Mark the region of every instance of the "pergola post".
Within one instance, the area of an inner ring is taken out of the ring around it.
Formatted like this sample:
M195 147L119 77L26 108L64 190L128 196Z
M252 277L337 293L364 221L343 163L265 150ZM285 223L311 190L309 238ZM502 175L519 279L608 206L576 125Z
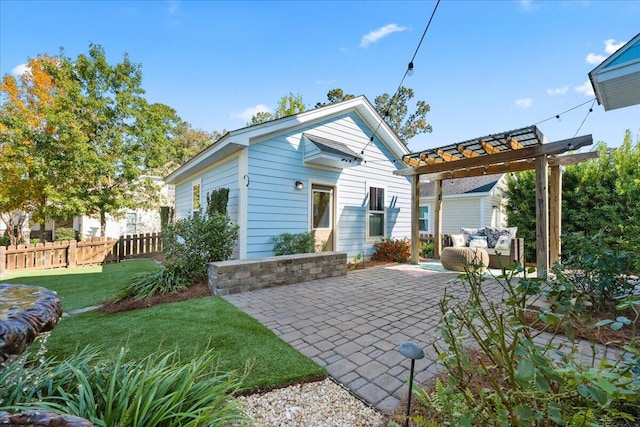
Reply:
M538 278L546 278L549 265L549 226L548 193L548 164L546 155L540 155L535 158L535 174L536 220L536 268Z
M561 240L560 240L562 229L562 173L560 165L553 165L549 168L551 169L550 180L550 194L549 198L550 204L550 244L549 251L550 257L549 261L551 266L558 261L561 251Z
M411 234L411 263L415 265L419 264L419 247L420 243L419 228L419 212L420 190L420 182L419 175L412 175L412 186L411 201L412 205Z
M442 233L441 229L442 219L442 180L435 180L435 199L434 222L434 258L439 259L441 254L442 248Z

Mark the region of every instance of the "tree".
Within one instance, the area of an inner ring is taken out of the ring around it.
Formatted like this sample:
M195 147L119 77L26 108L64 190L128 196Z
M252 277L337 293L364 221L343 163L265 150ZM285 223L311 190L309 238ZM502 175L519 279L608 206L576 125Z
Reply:
M86 158L82 193L86 214L99 214L102 234L104 235L107 213L115 216L124 208L148 207L155 201L159 190L153 183L150 175L159 170L169 161L170 145L174 130L182 122L173 109L161 104L148 104L143 96L144 91L141 87L142 75L140 65L131 62L125 53L122 62L112 66L107 63L104 50L100 45L90 44L88 54L80 54L74 61L61 55L60 79L70 82L72 88L69 98L74 115L68 119L73 120L91 152Z
M249 126L264 123L273 120L292 115L305 111L306 108L301 95L295 95L291 93L284 96L278 101L278 105L274 114L267 112L257 112L247 124Z
M563 174L562 235L577 233L587 236L594 236L602 232L604 243L614 250L640 253L640 139L633 144L630 131L626 130L622 146L612 150L602 142L598 144L599 158L565 167ZM507 195L509 199L507 212L509 225L518 227L518 234L525 238L527 260L535 260L535 175L531 170L517 174L516 178L508 181Z
M72 106L68 105L70 86L54 77L60 66L60 60L45 55L28 61L28 72L17 79L9 75L3 77L0 88L3 100L0 111L0 209L11 231L16 224L14 218L24 221L24 212L30 212L33 221L41 224L41 231L44 232L44 221L49 218L61 218L82 211L82 202L79 193L84 156L87 152L72 116ZM13 241L18 240L23 236L12 236Z
M417 101L415 111L409 115L408 103L414 96L413 90L402 86L395 95L391 96L386 93L376 97L374 101L374 107L377 111L405 145L408 144L409 140L418 134L432 131L432 127L427 123L426 116L430 110L430 106L424 101ZM348 100L354 98L354 95L344 93L342 89L337 88L330 90L327 94L328 102L324 103L318 102L316 108Z
M316 103L315 108L318 108L355 98L355 96L351 94L344 94L343 90L339 88L331 89L327 94L328 102L323 103L321 102Z
M227 131L225 130L221 133L217 131L211 133L198 129L193 129L189 123L185 122L181 122L174 130L173 134L169 161L165 164L162 173L164 177L192 158L206 148L213 144L224 135Z

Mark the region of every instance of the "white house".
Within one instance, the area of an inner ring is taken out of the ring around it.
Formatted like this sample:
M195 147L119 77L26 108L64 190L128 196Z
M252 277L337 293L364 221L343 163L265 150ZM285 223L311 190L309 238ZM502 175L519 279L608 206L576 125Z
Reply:
M143 179L150 178L159 191L159 198L157 206L147 209L140 208L136 209L122 209L117 216L107 214L104 237L118 238L124 235L142 234L160 232L161 228L160 206L173 206L173 187L164 183L160 177L150 177L143 176ZM84 240L94 237L101 236L100 225L100 220L98 216L85 216L76 217L67 221L55 221L51 219L45 223L45 230L48 240L55 240L55 229L62 227L73 228L78 234L79 239ZM31 224L31 238L40 238L40 224Z
M230 132L165 178L165 182L175 186L175 219L184 218L203 208L207 193L218 188L230 188L228 211L233 222L239 225L239 239L235 257L241 259L273 256L273 238L283 233L313 232L317 246L327 251L341 251L352 257L364 252L366 257L373 252L373 244L383 237L400 238L410 237L411 221L410 183L407 178L394 175L393 171L405 167L401 160L408 150L378 114L366 98L362 96L350 100Z
M503 193L506 186L507 175L499 174L465 178L442 180L442 234L456 234L460 232L460 227L507 227L506 206L506 199ZM420 182L420 234L433 234L433 212L435 208L435 182Z

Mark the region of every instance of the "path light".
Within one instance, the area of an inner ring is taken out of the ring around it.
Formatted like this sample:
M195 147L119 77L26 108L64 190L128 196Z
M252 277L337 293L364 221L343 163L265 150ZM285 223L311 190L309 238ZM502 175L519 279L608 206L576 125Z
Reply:
M409 423L410 408L412 391L414 370L415 360L424 358L424 353L422 349L416 344L412 342L408 341L403 343L398 347L398 351L404 356L411 359L411 365L409 383L409 388L408 399L405 422L405 427L408 427Z

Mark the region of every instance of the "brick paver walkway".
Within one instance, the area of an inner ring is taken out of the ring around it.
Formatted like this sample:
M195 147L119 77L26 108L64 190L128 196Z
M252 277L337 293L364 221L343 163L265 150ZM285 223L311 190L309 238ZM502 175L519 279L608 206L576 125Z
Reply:
M385 266L350 272L345 276L225 296L226 299L268 327L302 353L324 366L330 375L368 403L385 413L393 412L407 392L410 362L396 350L400 343L411 340L423 348L426 358L415 361L416 382L425 381L437 371L432 343L439 337L436 329L440 316L438 304L446 287L451 293L460 288L450 281L457 275L424 270L417 266L405 265Z

